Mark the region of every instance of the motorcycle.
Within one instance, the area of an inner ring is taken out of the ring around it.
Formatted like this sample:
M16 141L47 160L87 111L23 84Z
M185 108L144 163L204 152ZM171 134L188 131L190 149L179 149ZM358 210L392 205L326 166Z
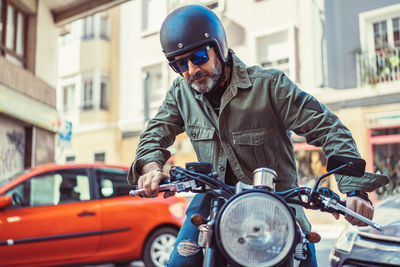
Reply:
M209 216L205 218L198 214L191 216L191 222L199 227L199 234L198 243L204 252L203 267L220 266L249 266L253 267L270 266L295 266L307 257L309 242L315 243L320 241L320 235L314 232L307 233L303 232L295 219L295 210L287 204L296 204L308 209L318 210L330 213L337 212L344 215L348 214L372 227L382 231L382 225L376 223L347 208L336 193L327 188L319 187L321 180L332 174L339 174L360 177L365 174L365 163L364 159L333 155L328 159L327 172L318 178L313 188L305 187L298 187L280 192L275 192L275 184L279 182L279 178L274 170L267 168L260 168L253 171L253 186L238 181L235 187L227 185L216 178L217 174L212 171L212 165L208 163L197 162L187 163L185 168L174 166L170 171L170 179L159 185L160 192L188 192L199 193L210 192L214 195L211 203ZM131 196L141 195L145 193L143 188L130 191Z

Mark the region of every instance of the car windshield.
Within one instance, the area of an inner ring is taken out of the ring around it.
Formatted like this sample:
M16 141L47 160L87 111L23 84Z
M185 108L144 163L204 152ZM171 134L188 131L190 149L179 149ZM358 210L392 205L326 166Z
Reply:
M30 171L32 169L26 169L24 170L19 172L7 178L1 180L0 183L0 187L3 186L14 179L15 178L26 173Z

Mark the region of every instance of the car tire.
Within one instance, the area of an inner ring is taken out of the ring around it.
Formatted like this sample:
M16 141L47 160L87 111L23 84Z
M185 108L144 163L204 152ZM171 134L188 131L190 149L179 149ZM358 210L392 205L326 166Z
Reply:
M174 228L170 227L162 227L153 232L148 238L144 247L143 256L143 262L146 267L160 267L165 266L174 247L175 242L178 234L178 230Z

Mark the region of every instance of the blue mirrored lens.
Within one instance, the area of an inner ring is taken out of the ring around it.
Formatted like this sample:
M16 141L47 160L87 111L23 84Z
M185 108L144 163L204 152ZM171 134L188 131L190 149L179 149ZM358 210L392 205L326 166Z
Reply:
M180 73L187 71L188 67L188 59L194 64L198 66L205 64L209 59L207 51L209 47L208 47L204 49L196 52L188 56L187 57L172 61L169 64L170 66L175 72Z
M199 66L200 65L204 64L209 60L208 55L206 50L202 50L200 51L199 51L190 56L190 59L192 63Z

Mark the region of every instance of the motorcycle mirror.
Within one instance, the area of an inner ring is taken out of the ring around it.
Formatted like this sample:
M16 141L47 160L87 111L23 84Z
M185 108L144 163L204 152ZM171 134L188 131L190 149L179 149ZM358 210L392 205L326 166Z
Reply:
M339 174L353 176L357 177L361 177L364 175L365 171L366 161L360 158L359 158L335 155L333 155L328 158L327 169L328 172L351 162L352 162L352 165L350 166L334 172L334 173Z
M212 163L206 162L190 162L186 163L186 169L191 171L207 175L212 172Z

